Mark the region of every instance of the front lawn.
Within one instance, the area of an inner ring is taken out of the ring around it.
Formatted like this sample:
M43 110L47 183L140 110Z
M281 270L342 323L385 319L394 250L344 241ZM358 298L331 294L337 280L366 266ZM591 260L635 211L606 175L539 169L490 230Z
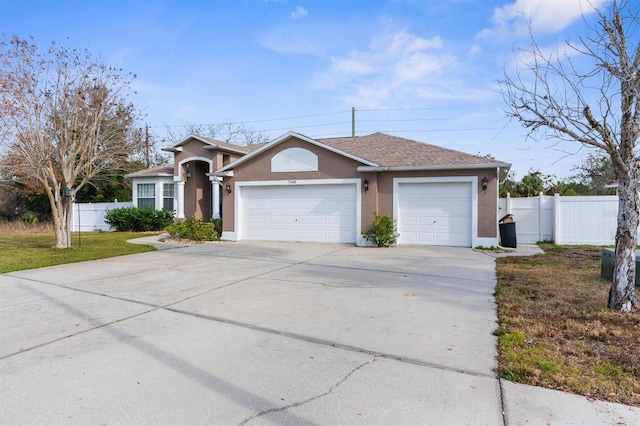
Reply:
M72 247L68 249L55 249L55 236L49 233L45 234L13 235L0 235L0 273L85 261L145 252L155 250L153 247L149 246L127 243L126 240L149 235L157 235L146 233L99 232L95 233L81 233L79 242L77 232L72 235Z
M545 254L529 257L509 257L497 259L497 277L496 298L498 305L499 328L495 331L499 339L499 376L512 381L574 393L597 399L640 406L640 314L622 314L609 310L606 305L610 283L600 278L601 247L576 246L569 247L541 244Z

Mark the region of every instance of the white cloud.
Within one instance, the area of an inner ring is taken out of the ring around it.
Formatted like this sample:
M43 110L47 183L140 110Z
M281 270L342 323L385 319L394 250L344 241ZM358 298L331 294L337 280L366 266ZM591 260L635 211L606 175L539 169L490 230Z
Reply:
M297 6L295 10L292 12L291 13L291 17L294 19L299 19L308 16L308 10L307 10L301 6Z
M363 75L372 73L374 71L370 64L365 61L354 58L332 58L332 67L334 71L340 74L347 75Z
M415 97L426 98L447 96L448 85L451 81L452 75L457 74L457 59L455 55L444 48L443 40L439 37L423 38L404 31L400 31L374 38L367 48L353 50L341 56L331 56L331 68L320 74L316 80L317 85L322 89L337 90L344 101L357 106L377 107L392 99L400 101Z
M323 47L311 37L307 37L306 34L300 34L281 28L262 37L259 41L260 45L267 49L280 53L293 54L304 54L319 55Z
M443 44L441 38L437 36L430 39L424 39L404 32L400 32L391 36L388 49L391 54L409 54L435 48L435 49L439 49L443 47Z
M469 56L474 56L478 55L482 53L482 49L479 45L475 44L471 46L471 47L469 50Z
M487 38L500 38L504 39L510 35L522 36L528 34L529 23L535 32L552 33L559 32L585 15L593 13L595 9L610 0L517 0L514 2L494 9L492 20L494 26L481 31L478 37Z

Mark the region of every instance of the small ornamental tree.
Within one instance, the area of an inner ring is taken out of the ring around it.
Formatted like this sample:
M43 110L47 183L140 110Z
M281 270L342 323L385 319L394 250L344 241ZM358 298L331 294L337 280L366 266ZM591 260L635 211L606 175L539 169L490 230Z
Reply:
M49 200L56 237L55 248L71 247L70 228L72 197L102 171L118 169L131 151L130 136L134 122L134 108L125 98L125 91L134 75L109 66L93 58L88 51L63 48L53 44L47 49L41 50L32 41L15 36L0 40L0 154L4 156L3 164L13 169L13 176L22 176L37 182Z

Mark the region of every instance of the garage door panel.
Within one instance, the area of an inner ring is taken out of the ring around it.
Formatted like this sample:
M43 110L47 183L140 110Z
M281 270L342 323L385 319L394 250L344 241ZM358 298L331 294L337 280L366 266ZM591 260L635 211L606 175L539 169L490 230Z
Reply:
M437 210L437 206L435 201L433 200L418 200L416 201L417 209L422 210L429 210L433 211Z
M471 184L467 182L423 182L419 183L399 183L398 188L398 228L400 235L399 244L410 244L471 246L471 219L472 215L471 196Z
M355 184L323 185L306 185L263 187L241 187L242 201L239 216L240 235L242 239L251 239L285 241L355 242L356 233L356 215L357 207L356 188ZM256 221L258 217L268 218L268 223ZM266 208L258 210L257 205L266 203Z
M412 241L416 243L427 244L436 242L435 241L435 236L436 234L432 232L426 232L428 233L422 232L424 233L419 233L416 235L412 235Z
M334 226L339 226L343 218L342 218L338 215L331 215L326 217L326 224L333 227ZM350 216L349 221L354 221L355 223L355 217L351 217Z

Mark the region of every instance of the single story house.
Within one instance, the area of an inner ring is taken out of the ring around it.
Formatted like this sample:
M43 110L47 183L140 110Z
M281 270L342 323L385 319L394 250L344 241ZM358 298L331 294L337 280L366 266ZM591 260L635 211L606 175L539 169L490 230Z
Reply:
M255 146L238 146L198 136L190 136L165 150L174 153L175 165L158 167L127 175L133 179L134 204L170 208L172 198L176 217L223 218L222 239L322 242L366 244L361 233L369 229L375 213L390 215L397 221L400 244L444 245L469 247L498 245L498 184L506 176L511 164L382 133L353 137L314 139L295 132L289 132L270 142Z

